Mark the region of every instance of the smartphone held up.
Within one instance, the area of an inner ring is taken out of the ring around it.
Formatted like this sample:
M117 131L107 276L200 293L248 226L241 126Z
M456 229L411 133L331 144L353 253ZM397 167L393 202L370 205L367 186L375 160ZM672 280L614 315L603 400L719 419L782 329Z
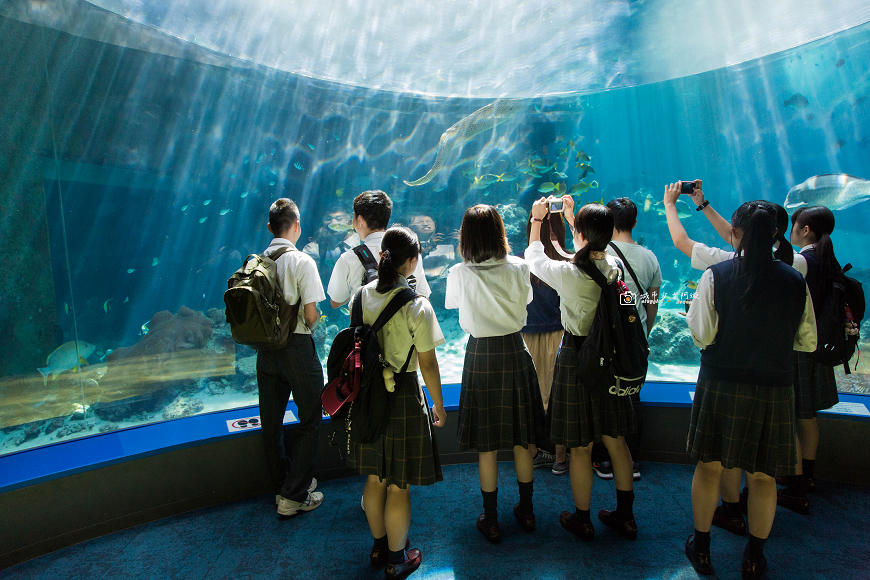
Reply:
M681 194L694 195L694 191L699 185L697 180L684 180L680 182Z

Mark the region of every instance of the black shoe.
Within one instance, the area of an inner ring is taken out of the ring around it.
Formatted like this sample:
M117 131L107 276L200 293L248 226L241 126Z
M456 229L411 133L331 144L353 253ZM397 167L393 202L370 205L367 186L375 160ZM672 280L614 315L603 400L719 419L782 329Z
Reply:
M599 520L619 533L623 536L629 539L636 539L638 530L637 525L634 519L626 520L622 520L615 517L615 512L607 510L601 510L598 515Z
M389 549L382 550L376 545L374 545L370 553L370 563L373 568L379 568L383 566L387 563L389 554ZM410 547L410 542L408 538L405 547L406 552Z
M595 531L591 522L580 522L575 518L575 514L567 511L563 511L560 516L560 523L566 530L586 541L591 541L594 539Z
M778 490L777 495L777 505L795 512L802 515L809 515L809 502L807 496L796 496L783 493L784 490Z
M766 559L763 555L760 560L756 562L749 561L744 557L742 562L741 575L742 580L758 580L767 571L767 563Z
M534 513L530 512L527 514L522 514L519 509L520 505L518 502L513 509L513 514L524 531L529 532L533 532L536 527L536 521Z
M407 577L419 568L422 561L422 552L418 549L406 550L407 560L400 564L387 564L385 571L385 580L400 580Z
M485 518L484 514L481 514L477 520L476 527L490 543L495 544L500 543L501 539L500 529L497 523L491 527L487 527L484 522Z
M713 571L711 563L710 552L696 552L693 541L694 539L694 535L690 535L687 540L685 546L685 554L698 574L709 575L713 573Z
M609 461L603 461L599 464L598 462L592 461L592 467L595 472L600 478L605 480L609 480L613 479L612 463Z
M638 481L641 479L641 475L639 469L639 465L637 462L633 462L633 481Z
M806 486L806 490L809 492L815 492L817 489L817 484L815 479L816 478L807 476L808 477L805 477Z
M745 521L741 515L737 515L733 517L727 516L724 512L723 506L718 506L715 511L712 524L736 535L745 535L747 530Z

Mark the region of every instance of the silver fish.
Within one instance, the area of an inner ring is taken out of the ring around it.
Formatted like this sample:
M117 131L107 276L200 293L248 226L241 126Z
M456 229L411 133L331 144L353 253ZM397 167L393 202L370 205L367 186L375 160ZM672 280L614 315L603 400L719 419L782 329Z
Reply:
M466 142L477 135L492 128L514 116L523 106L523 100L504 99L495 101L462 119L444 132L440 139L435 161L431 169L421 178L413 182L403 181L407 186L418 186L430 182L445 165L448 157L454 148L460 147Z
M819 205L827 207L832 210L841 210L870 199L870 181L860 178L845 174L825 174L811 177L802 183L791 188L783 205L790 214L799 207Z

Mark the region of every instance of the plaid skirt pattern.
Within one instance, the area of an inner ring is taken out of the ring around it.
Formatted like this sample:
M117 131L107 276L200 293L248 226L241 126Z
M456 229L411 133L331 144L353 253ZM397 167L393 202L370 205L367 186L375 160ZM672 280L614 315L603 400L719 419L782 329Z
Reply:
M575 341L576 337L566 332L556 362L555 373L548 411L548 418L550 422L550 438L554 444L563 444L569 448L578 447L585 447L595 441L601 441L601 435L613 437L626 436L636 432L636 422L630 397L610 395L588 387L583 384L578 363Z
M795 410L798 419L811 419L816 417L817 411L830 408L839 402L837 385L833 368L819 363L811 358L808 353L795 351L793 360L795 369L794 378Z
M511 449L517 445L525 447L530 443L545 443L545 416L535 367L520 333L505 336L481 338L470 337L467 345L462 378L459 408L458 441L460 451L475 449L479 452L487 452L502 449Z
M431 424L428 403L418 382L416 372L395 375L397 379L392 411L386 432L377 442L370 444L351 443L347 461L348 466L356 468L361 475L374 475L400 488L410 485L421 486L430 485L443 480L439 453Z
M770 387L704 379L699 379L694 397L687 443L687 448L693 459L703 462L720 461L725 468L741 468L750 473L760 472L771 476L794 475L796 460L796 431L794 415L794 393L792 387Z

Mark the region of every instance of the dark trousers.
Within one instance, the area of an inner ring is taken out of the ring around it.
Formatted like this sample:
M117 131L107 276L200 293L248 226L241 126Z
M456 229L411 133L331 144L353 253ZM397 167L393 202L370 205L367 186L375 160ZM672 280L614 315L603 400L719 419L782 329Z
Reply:
M643 423L641 403L639 393L630 395L637 428L637 432L626 437L626 442L634 462L640 462L641 444L641 439ZM596 443L593 447L592 454L592 460L600 464L605 461L610 461L610 457L608 452L604 445Z
M311 335L293 334L287 347L277 351L260 351L257 356L257 376L259 393L260 418L267 469L276 489L283 497L296 501L303 501L307 496L307 490L312 480L319 433L318 429L322 418L320 395L324 383L323 372ZM299 424L292 432L288 447L285 443L283 419L291 394L298 408Z

